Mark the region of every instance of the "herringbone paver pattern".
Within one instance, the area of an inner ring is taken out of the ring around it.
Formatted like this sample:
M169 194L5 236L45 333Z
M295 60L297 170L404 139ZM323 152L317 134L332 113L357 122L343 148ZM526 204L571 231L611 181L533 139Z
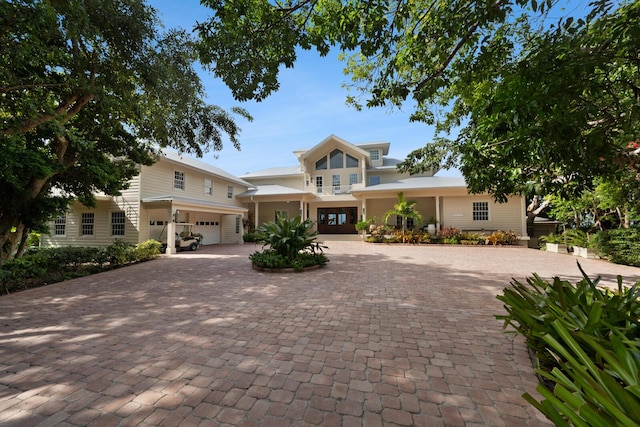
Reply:
M512 277L523 278L535 270L544 276L559 274L573 278L579 276L573 257L515 248L409 247L364 244L359 242L330 242L330 263L326 268L302 274L270 274L251 271L247 255L256 249L253 245L213 247L0 298L0 425L52 425L129 426L139 425L198 426L244 425L249 426L323 425L330 426L540 426L548 423L520 397L524 391L534 391L536 383L523 341L506 336L493 316L502 310L495 297ZM638 279L640 269L616 266L601 261L585 260L581 264L590 274L601 274L611 282L617 273Z

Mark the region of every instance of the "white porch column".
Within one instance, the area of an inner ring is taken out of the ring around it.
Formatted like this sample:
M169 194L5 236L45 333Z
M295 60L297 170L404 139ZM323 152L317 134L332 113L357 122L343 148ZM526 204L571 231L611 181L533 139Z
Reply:
M260 225L259 222L259 203L258 201L254 201L254 228L256 228Z
M367 220L366 207L366 199L363 197L361 204L362 220L365 221Z
M440 196L436 196L436 218L437 222L436 226L436 230L440 230L441 219L440 214Z
M172 217L172 219L167 225L167 246L166 253L167 255L171 255L176 254L175 239L175 224Z
M305 210L305 206L304 201L302 198L300 201L300 207L299 209L300 217L303 221L306 220Z

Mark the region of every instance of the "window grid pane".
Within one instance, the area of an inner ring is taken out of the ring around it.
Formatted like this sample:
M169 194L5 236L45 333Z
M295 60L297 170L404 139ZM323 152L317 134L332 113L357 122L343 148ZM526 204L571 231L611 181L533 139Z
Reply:
M60 216L55 219L54 224L54 235L58 236L62 236L66 235L66 216Z
M111 212L111 230L113 236L125 236L125 214L122 210L117 212Z
M227 196L229 199L233 198L233 186L228 186L228 189Z
M85 236L94 234L94 213L82 213L81 220L81 235Z
M351 175L350 173L349 181L350 185L356 184L358 181L358 177L357 173L352 173Z
M319 194L320 193L322 192L323 182L323 177L321 176L316 176L315 181L316 179L316 190Z
M184 190L185 188L185 180L184 173L179 171L175 171L174 174L174 188L177 189Z
M379 160L379 151L377 150L371 150L370 153L370 159L373 160Z
M473 202L473 221L489 221L488 208L488 202Z
M204 194L207 195L211 195L213 194L212 189L213 188L212 181L211 179L204 179Z

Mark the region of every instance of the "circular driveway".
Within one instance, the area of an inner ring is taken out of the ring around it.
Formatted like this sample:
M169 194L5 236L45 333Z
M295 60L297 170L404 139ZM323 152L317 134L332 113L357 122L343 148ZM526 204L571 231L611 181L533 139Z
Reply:
M284 426L289 425L366 426L394 425L449 426L537 426L550 424L520 397L526 391L533 393L537 383L522 339L503 334L502 324L493 317L504 312L496 297L513 277L522 280L534 271L546 278L558 275L573 281L580 277L575 257L520 248L376 245L357 242L327 242L328 267L301 274L262 273L251 270L247 256L259 247L252 245L203 247L199 250L20 293L0 297L0 425L12 425L182 425ZM640 269L580 258L584 271L614 285L617 273L624 276L628 285L640 277Z

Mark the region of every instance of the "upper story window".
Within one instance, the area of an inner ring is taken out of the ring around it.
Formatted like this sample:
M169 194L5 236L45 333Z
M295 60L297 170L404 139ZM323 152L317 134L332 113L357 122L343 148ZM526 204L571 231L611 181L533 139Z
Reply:
M316 176L315 179L316 189L317 193L322 193L323 189L322 190L323 184L323 177L321 176Z
M211 179L206 179L205 177L204 182L204 194L207 195L212 195L213 193L213 183Z
M472 217L473 221L489 221L489 206L488 202L473 202L473 208Z
M379 150L371 150L369 151L370 155L370 158L372 161L381 159L380 158L379 155Z
M229 184L227 192L227 196L229 199L233 198L233 187L234 186L230 185Z
M65 236L66 234L66 228L67 220L66 216L60 216L55 219L54 224L54 235L57 236Z
M315 165L315 169L318 170L326 170L327 168L327 158L325 155L324 157L318 160Z
M358 181L358 174L356 173L351 173L349 176L349 184L352 185L357 183Z
M348 154L346 156L346 167L349 168L359 167L359 163L358 159Z
M184 190L185 188L185 176L184 172L178 171L174 171L174 189Z
M369 179L369 185L376 185L380 184L380 177L378 176L370 176Z
M125 213L122 211L111 212L111 232L112 236L125 236Z
M337 149L334 149L330 154L330 168L333 169L337 169L342 168L344 167L343 152Z
M92 212L86 212L81 214L81 236L90 236L94 234L95 214Z

